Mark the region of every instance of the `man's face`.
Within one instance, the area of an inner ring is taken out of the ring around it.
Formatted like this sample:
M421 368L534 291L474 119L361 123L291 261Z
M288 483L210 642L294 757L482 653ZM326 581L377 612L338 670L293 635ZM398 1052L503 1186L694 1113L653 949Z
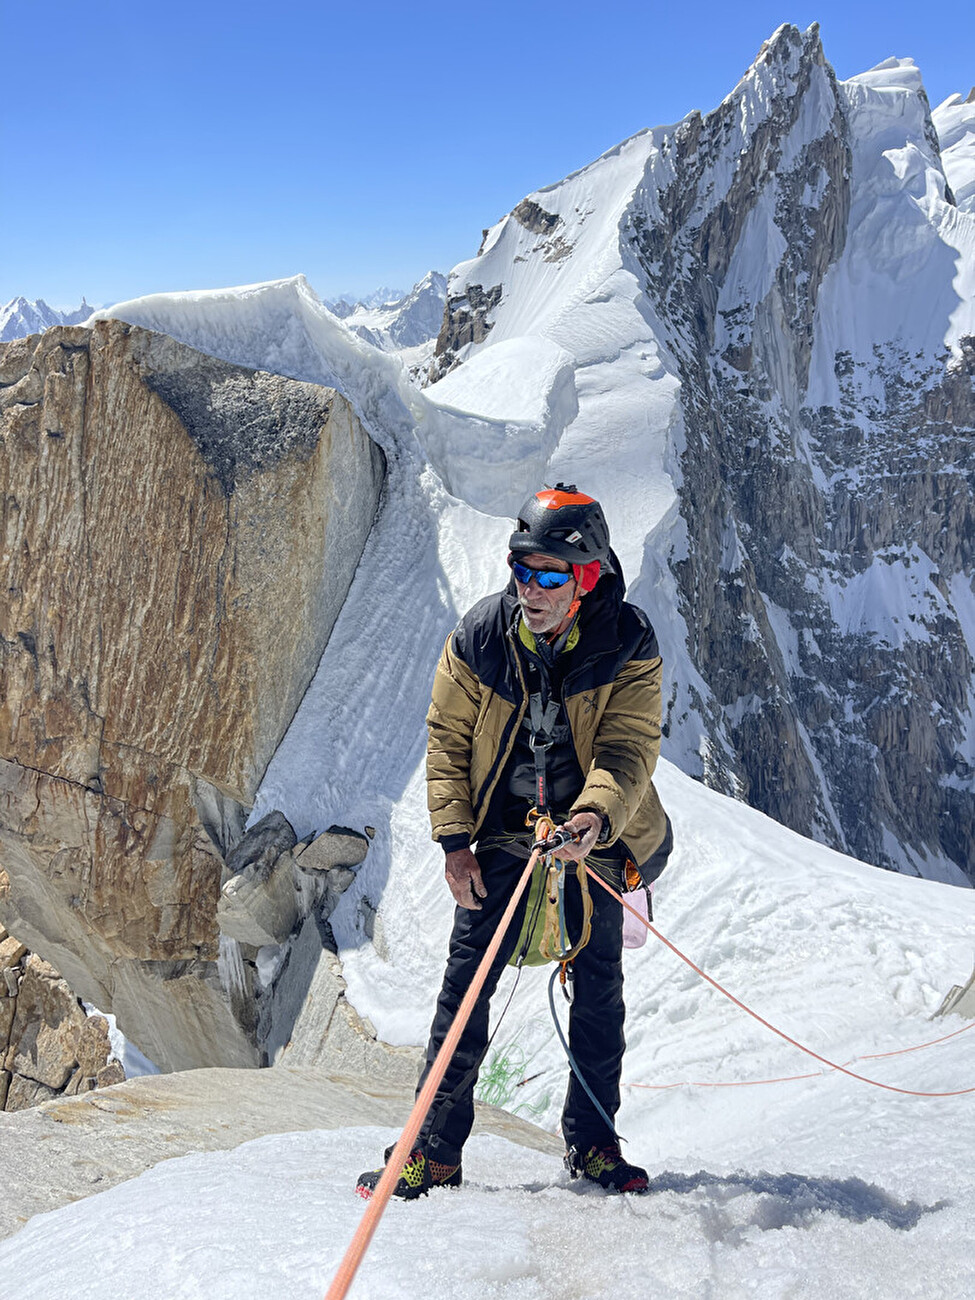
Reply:
M515 578L517 593L524 621L533 634L547 634L555 631L566 618L576 594L576 583L574 579L557 588L543 590L533 578L528 585ZM564 560L535 553L517 557L520 563L534 570L557 570L561 572L570 572L570 567Z

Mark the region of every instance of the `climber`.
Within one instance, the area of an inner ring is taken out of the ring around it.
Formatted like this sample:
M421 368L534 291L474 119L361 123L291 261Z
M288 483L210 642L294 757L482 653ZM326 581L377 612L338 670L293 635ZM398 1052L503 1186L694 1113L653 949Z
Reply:
M559 856L586 861L619 890L629 869L630 883L648 884L661 872L671 845L670 824L651 781L660 744L661 662L653 629L642 611L623 601L624 582L599 502L561 482L534 494L524 505L509 543L511 578L506 590L479 601L450 635L438 663L428 717L427 784L433 835L445 854L445 876L456 906L447 964L418 1091L433 1062L529 856L533 836L525 817L532 810L545 812L576 837ZM619 1079L624 1048L622 978L622 909L616 898L596 889L590 939L573 961L569 1049L588 1088L571 1072L562 1117L567 1169L612 1191L643 1192L649 1187L646 1171L624 1160L612 1122L619 1105ZM473 1124L475 1079L487 1047L490 997L517 944L526 906L523 898L393 1194L410 1200L432 1187L460 1185L462 1148ZM574 875L565 888L565 910L571 928L581 926L582 894ZM382 1169L361 1175L357 1190L368 1197Z

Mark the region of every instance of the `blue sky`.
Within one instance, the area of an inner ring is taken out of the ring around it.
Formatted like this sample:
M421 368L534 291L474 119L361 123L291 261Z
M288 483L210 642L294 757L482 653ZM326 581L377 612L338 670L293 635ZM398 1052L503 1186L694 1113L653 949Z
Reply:
M892 56L913 57L921 68L932 104L975 83L975 6L830 1L820 4L567 2L496 0L478 5L281 0L276 4L203 0L140 7L129 0L50 0L42 6L8 4L0 31L5 51L0 303L20 293L61 306L76 305L83 293L96 305L144 293L247 283L303 272L322 295L409 285L433 266L444 271L475 252L482 232L529 192L564 176L636 131L711 109L729 92L779 23L819 24L827 57L842 79Z

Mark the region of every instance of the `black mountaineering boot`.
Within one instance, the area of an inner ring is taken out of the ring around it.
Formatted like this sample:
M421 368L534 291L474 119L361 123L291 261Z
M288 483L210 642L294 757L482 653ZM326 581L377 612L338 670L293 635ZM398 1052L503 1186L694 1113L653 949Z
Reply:
M584 1153L574 1146L567 1152L564 1163L572 1178L581 1176L609 1191L633 1194L644 1194L650 1189L647 1171L624 1160L618 1142L612 1142L602 1147L591 1146Z
M459 1187L462 1181L462 1165L446 1165L428 1158L418 1146L408 1156L391 1196L406 1200L414 1200L427 1193L431 1187ZM385 1170L385 1168L364 1172L357 1180L356 1193L367 1200L372 1196ZM387 1164L394 1149L389 1146L383 1154Z

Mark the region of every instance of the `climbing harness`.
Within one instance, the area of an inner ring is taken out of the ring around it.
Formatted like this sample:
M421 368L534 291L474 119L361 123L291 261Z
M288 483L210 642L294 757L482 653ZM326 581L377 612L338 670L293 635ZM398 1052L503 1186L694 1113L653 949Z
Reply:
M547 769L547 756L554 743L553 732L560 710L560 700L554 695L545 704L540 690L529 693L528 705L530 726L529 743L534 762L536 804L526 816L526 825L533 830L535 841L544 845L530 890L528 907L519 943L511 963L519 967L555 961L563 964L563 988L566 981L565 966L588 942L591 931L592 902L588 887L584 860L577 862L575 869L582 896L583 915L581 932L576 942L570 942L566 925L564 896L567 862L558 856L558 850L573 838L567 833L557 832L550 811ZM544 907L544 920L539 934L537 928L539 915Z
M533 692L529 698L529 707L531 730L529 738L529 745L534 758L536 793L536 806L528 816L529 824L533 818L549 816L546 768L546 756L553 743L552 733L559 711L559 700L552 697L543 708L541 692Z

